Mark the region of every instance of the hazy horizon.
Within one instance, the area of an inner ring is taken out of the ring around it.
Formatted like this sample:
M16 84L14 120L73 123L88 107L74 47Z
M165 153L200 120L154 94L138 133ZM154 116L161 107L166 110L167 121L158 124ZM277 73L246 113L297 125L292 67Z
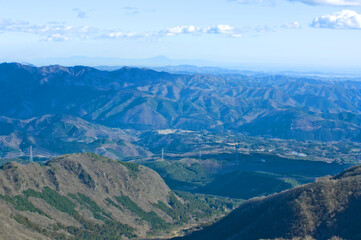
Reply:
M9 63L14 62L24 64L29 64L38 67L57 65L69 67L76 66L85 66L111 70L120 67L156 68L179 67L187 67L196 69L200 68L209 68L222 70L237 71L241 72L245 71L271 73L292 73L316 74L336 76L342 76L342 74L357 77L361 76L361 69L357 67L318 66L312 65L288 65L253 63L247 63L239 64L228 62L218 62L201 59L174 59L161 55L148 58L132 58L102 57L94 57L76 56L57 58L48 58L30 59L27 61L23 61L20 59L7 61L1 59L0 63Z

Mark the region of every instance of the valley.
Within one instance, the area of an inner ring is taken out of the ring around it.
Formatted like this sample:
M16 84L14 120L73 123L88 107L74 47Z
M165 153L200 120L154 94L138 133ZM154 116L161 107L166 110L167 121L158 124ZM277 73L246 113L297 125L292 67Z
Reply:
M361 166L356 166L334 176L321 178L315 182L305 185L267 197L253 199L244 203L237 209L215 224L205 228L201 231L195 232L183 238L173 238L177 239L251 239L315 239L319 240L334 239L360 239L360 188Z

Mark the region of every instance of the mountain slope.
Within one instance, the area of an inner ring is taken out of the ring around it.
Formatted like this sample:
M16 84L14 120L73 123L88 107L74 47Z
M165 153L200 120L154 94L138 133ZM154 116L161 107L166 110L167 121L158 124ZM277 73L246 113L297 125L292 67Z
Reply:
M0 238L8 237L21 239L25 234L29 238L38 239L42 238L47 239L106 239L160 237L176 235L178 231L225 213L225 209L232 209L235 201L220 198L185 195L179 194L181 197L171 191L157 173L143 166L133 163L118 162L98 155L85 153L81 154L65 155L52 159L43 166L33 163L26 165L11 162L1 167L0 172L0 209L5 209L0 214L1 227Z
M146 156L151 153L136 145L137 138L131 134L131 130L127 132L117 128L111 128L86 121L78 117L67 115L46 115L39 117L24 120L5 117L0 117L0 147L0 157L12 157L21 156L25 154L28 156L29 146L33 147L34 153L38 153L37 155L47 157L66 153L83 152L92 152L116 159L131 156Z
M314 183L305 185L264 198L256 198L245 203L222 220L199 232L196 232L183 239L268 239L282 238L289 239L299 237L304 240L307 236L320 240L329 239L335 236L345 239L361 239L361 234L360 230L361 224L361 220L360 216L361 208L361 166L356 166L345 171L333 177L329 177L320 179Z

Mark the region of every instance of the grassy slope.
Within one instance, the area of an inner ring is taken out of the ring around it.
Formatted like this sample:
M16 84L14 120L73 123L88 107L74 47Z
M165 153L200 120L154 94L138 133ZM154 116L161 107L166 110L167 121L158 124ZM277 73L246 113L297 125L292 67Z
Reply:
M361 209L361 165L350 169L334 177L320 179L314 183L309 184L268 197L251 200L245 203L222 220L200 232L196 232L184 238L187 239L225 239L232 236L232 239L267 239L284 238L289 239L297 237L304 239L308 236L319 240L328 239L334 236L338 236L344 239L360 239L361 235L360 231L361 223L360 215Z
M11 211L7 213L1 213L1 218L7 218L16 222L27 229L51 239L117 239L121 237L133 238L138 237L142 238L154 236L174 236L170 232L175 230L179 231L187 227L224 214L238 205L239 201L217 197L206 196L198 197L191 195L177 195L171 191L154 171L134 163L127 163L119 162L93 154L74 154L59 157L42 166L34 163L26 165L11 163L4 165L0 170L0 206L7 206Z

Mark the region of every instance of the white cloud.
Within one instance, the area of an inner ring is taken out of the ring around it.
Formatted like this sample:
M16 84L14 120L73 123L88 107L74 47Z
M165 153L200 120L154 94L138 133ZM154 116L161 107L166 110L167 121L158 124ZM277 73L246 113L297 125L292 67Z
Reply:
M217 34L226 37L232 37L236 38L243 37L239 30L235 29L233 26L222 24L216 26L200 27L192 25L185 26L181 26L169 27L159 31L150 32L146 33L126 32L118 31L111 31L100 35L99 38L122 39L126 39L131 38L135 39L154 38L173 37L179 35L192 35Z
M234 27L227 25L221 24L214 27L209 27L203 30L207 33L214 34L233 34L234 32Z
M184 26L178 26L166 28L159 31L143 32L129 32L112 29L100 29L87 26L75 26L67 25L63 23L53 22L46 24L31 24L27 22L8 20L0 20L0 33L11 32L27 33L37 35L43 40L50 41L66 41L78 38L83 39L157 39L167 37L173 37L179 35L195 35L193 36L209 34L218 35L225 37L232 37L237 38L242 37L240 30L226 24L222 24L214 26L200 27L192 25Z
M29 23L24 21L17 21L6 19L1 19L0 22L0 32L6 32L13 31L17 31L17 29L21 26L23 27L29 25Z
M71 40L71 38L67 36L59 34L50 34L52 35L48 35L44 40L52 42L50 41L57 41L59 42Z
M193 25L187 26L180 26L169 28L166 29L160 32L160 34L164 33L168 36L174 36L178 34L219 34L224 36L233 37L241 37L240 31L236 29L232 26L225 24L220 24L216 26L202 27L197 27Z
M361 0L288 0L291 1L296 1L304 3L310 5L325 5L342 6L360 6L361 4Z
M153 34L151 33L145 33L129 32L115 31L111 31L107 33L104 33L96 37L96 38L105 39L145 39L153 36Z
M191 26L179 26L167 28L162 31L158 32L161 34L165 34L167 36L174 36L180 34L192 34L199 33L203 31L202 28L196 27L193 25L189 25Z
M85 26L77 27L55 22L46 24L31 24L27 22L23 21L5 20L0 20L0 33L10 32L14 32L27 33L32 34L39 35L41 39L48 41L65 41L70 40L74 38L89 38L89 35L94 33L98 31L97 29L91 28L89 26Z
M340 12L336 12L330 15L326 15L319 17L315 18L311 24L311 27L319 28L340 29L361 29L361 15L354 11L350 10L343 10Z
M236 29L232 26L223 24L221 24L214 27L210 27L206 28L203 30L205 33L212 34L220 34L229 37L233 37L238 38L243 36L240 32L240 31Z
M286 23L281 26L281 28L286 29L300 29L302 28L299 22L296 21L291 23Z

